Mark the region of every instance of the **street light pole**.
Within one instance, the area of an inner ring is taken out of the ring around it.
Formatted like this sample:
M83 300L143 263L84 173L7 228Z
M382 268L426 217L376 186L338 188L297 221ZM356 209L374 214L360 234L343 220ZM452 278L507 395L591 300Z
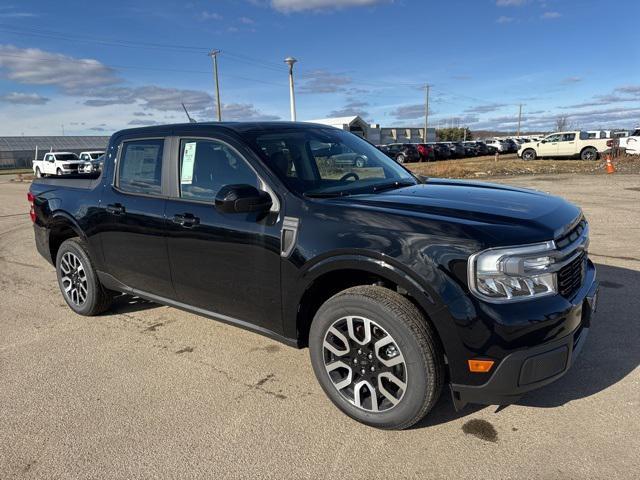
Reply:
M295 98L294 89L293 70L293 66L297 61L294 57L287 57L284 61L289 67L289 76L290 98L290 109L291 121L296 121L296 113Z
M517 137L520 137L521 131L521 126L522 108L522 104L519 104L519 109L518 122Z
M222 121L221 108L220 96L218 74L218 70L217 55L222 52L216 49L212 49L208 54L212 59L213 65L213 71L216 94L216 103L217 119L219 122Z
M426 144L428 137L428 126L429 104L429 99L430 85L426 83L425 88L425 111L424 132L424 141Z

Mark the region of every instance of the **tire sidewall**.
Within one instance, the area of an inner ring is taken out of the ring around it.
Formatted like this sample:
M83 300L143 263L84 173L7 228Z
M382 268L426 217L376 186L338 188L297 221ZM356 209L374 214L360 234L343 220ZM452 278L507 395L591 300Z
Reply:
M597 150L596 150L592 148L587 148L581 152L581 159L585 161L592 161L597 160L598 155L597 154ZM593 153L593 158L586 158L586 154L589 152Z
M70 239L63 242L58 251L56 258L56 274L60 290L63 297L70 308L75 312L82 315L90 315L97 303L97 289L100 288L93 266L85 250L77 239ZM66 252L70 252L76 255L80 260L84 268L87 279L87 298L83 305L79 307L70 300L65 293L62 283L62 278L60 265L62 257Z
M379 428L394 428L419 414L423 407L425 399L430 395L434 396L433 386L428 380L435 377L435 366L433 362L434 352L430 352L431 359L426 361L422 350L416 338L404 323L393 320L394 312L365 297L345 296L336 301L329 301L320 308L313 321L309 337L309 347L312 366L320 384L331 401L346 414L357 421ZM386 330L393 338L404 357L407 370L407 389L399 404L387 411L375 413L363 410L350 403L334 386L325 369L322 346L327 329L337 320L347 315L361 316L372 320Z
M523 152L522 156L525 161L530 161L535 160L537 155L533 149L525 149ZM526 158L524 157L528 154L532 155L531 156L530 158Z
M402 164L406 163L405 162L405 156L402 154L398 154L396 158L397 163Z

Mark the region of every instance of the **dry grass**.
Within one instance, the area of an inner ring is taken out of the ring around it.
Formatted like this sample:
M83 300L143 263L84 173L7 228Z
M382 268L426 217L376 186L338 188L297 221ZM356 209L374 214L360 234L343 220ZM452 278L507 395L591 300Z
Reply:
M417 163L407 164L407 167L415 173L431 177L464 178L475 178L526 175L573 173L590 174L597 174L606 173L604 158L594 162L578 160L546 160L525 161L518 158L515 154L501 156L497 162L493 156L477 157L475 158L426 163ZM624 156L616 159L613 163L619 173L640 173L640 156Z

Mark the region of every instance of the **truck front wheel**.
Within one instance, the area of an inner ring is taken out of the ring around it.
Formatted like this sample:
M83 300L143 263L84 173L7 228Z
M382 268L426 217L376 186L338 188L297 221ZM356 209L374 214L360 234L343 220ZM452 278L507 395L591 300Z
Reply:
M63 174L63 173L62 169L58 168L56 171L56 175L58 176L62 176Z
M410 427L424 417L439 398L444 379L444 357L435 334L419 310L409 299L389 289L375 286L358 286L340 292L325 302L314 316L309 335L310 357L315 374L325 393L338 408L354 419L371 426L384 429L402 429Z
M522 154L522 159L528 161L537 159L536 158L536 154L535 150L531 149L525 149Z
M36 178L43 178L43 175L39 167L36 167L36 169L35 174Z
M87 316L97 315L108 309L113 298L113 293L102 286L87 253L87 247L85 243L76 237L64 241L59 248L56 259L56 273L61 292L66 302L73 311L79 314Z

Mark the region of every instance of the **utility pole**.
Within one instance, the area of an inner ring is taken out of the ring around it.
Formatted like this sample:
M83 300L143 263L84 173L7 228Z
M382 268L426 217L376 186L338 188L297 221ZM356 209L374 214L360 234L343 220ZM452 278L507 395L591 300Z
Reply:
M428 127L429 105L429 100L430 86L429 84L425 84L425 110L424 133L424 142L426 143L428 140Z
M298 61L292 57L287 57L284 61L289 67L289 76L290 98L290 109L291 121L296 121L296 111L294 90L293 69L293 65Z
M217 119L219 122L222 121L221 108L220 96L218 74L218 70L217 55L221 53L221 51L217 49L212 49L207 55L211 57L213 64L213 72L216 94L216 103Z
M521 126L522 108L522 104L519 104L518 124L517 133L517 137L520 137L521 131Z

